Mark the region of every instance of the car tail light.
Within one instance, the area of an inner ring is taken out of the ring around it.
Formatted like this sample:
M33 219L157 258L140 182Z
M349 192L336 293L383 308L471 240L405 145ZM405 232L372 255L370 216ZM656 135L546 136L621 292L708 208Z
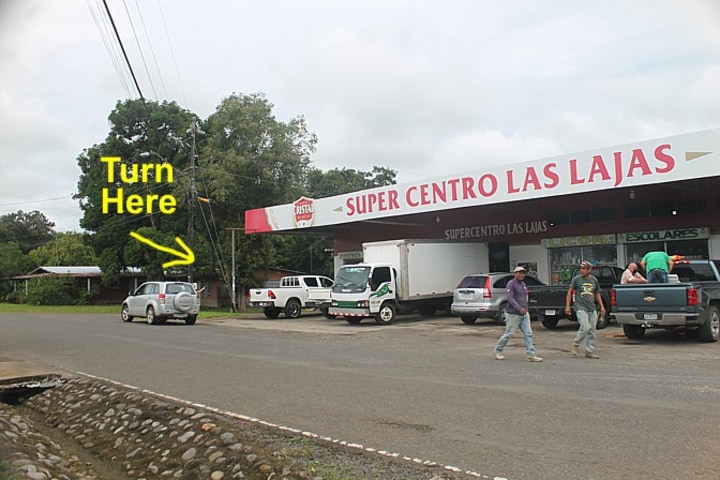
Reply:
M277 298L273 291L271 290L269 290L268 293L269 298L274 300L275 299Z
M610 294L611 306L615 307L617 306L616 297L616 292L613 288L610 292Z
M165 304L165 300L166 296L164 293L159 293L158 298L160 304Z
M699 302L699 293L697 289L695 288L688 288L687 291L687 305L690 306L697 306Z
M491 289L491 278L488 276L486 279L484 287L483 298L492 298Z

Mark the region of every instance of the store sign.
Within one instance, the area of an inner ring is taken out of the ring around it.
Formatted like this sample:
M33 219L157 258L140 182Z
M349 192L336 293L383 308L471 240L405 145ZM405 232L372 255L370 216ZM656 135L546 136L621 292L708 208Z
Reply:
M623 243L646 242L654 241L708 239L710 235L708 227L692 228L668 230L663 230L640 232L624 233L618 234L618 242Z
M593 245L612 244L616 243L616 234L605 234L603 235L591 235L571 237L566 237L546 239L541 239L541 245L546 248L551 248L575 246Z
M337 255L340 259L345 260L349 260L362 259L363 257L363 252L361 251L351 251L347 252L341 252Z
M445 239L450 240L455 240L496 237L525 234L534 234L547 232L548 226L548 221L539 221L519 222L502 224L480 225L447 229L445 231Z

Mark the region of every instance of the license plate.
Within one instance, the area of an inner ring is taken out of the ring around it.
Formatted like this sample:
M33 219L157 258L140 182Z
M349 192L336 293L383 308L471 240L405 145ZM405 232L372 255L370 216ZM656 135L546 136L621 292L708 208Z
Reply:
M658 314L654 313L650 314L651 313L646 313L644 314L643 315L643 319L646 320L658 320Z
M553 316L556 315L556 311L554 310L545 310L545 315Z

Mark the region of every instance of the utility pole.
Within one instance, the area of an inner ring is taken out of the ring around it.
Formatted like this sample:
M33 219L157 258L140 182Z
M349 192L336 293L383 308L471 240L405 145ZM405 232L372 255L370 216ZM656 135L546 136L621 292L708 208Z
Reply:
M196 148L196 124L194 121L191 127L192 143L189 190L188 201L188 230L187 234L188 242L188 247L194 252L194 213L196 200L195 181ZM188 267L188 272L187 279L188 283L193 283L193 266L191 263Z

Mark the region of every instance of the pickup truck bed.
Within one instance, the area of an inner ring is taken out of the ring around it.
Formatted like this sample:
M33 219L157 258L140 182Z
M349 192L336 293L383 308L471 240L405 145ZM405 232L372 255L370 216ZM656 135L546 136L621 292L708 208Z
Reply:
M717 342L720 338L720 276L718 268L718 260L684 260L676 262L672 272L678 277L681 283L620 285L614 285L611 294L612 308L618 322L623 325L623 330L628 338L637 339L642 338L648 328L660 328L671 329L682 327L697 329L699 340L707 342Z

